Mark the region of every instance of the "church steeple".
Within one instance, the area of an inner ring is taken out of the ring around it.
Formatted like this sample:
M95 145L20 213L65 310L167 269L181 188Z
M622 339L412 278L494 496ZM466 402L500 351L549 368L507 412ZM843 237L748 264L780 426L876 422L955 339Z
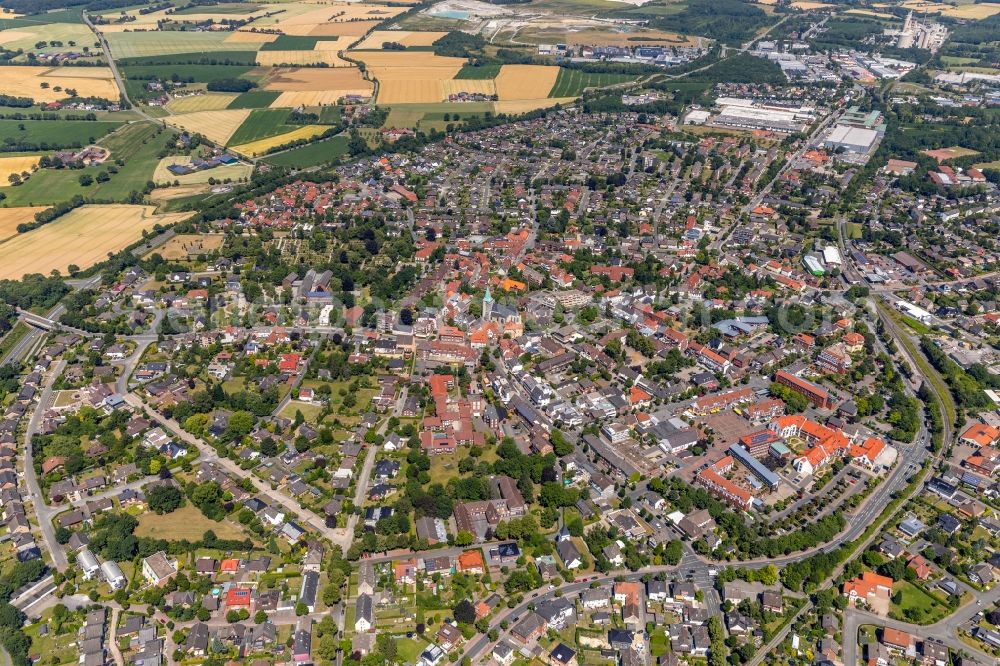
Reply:
M482 319L485 321L490 321L494 302L488 285L482 302Z

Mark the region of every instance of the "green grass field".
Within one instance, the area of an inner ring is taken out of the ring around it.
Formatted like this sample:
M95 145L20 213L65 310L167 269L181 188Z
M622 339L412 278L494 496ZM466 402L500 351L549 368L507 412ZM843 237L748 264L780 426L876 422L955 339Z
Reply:
M30 121L0 120L0 152L15 152L19 150L17 146L18 142L26 142L39 145L44 144L50 149L79 145L83 146L98 140L109 132L121 126L121 122L103 121Z
M215 65L167 64L165 65L133 65L121 67L121 71L126 78L134 80L149 80L155 78L163 80L170 80L175 74L181 81L206 82L223 79L239 78L250 72L252 67L245 65Z
M157 65L236 65L255 66L256 60L256 51L250 50L237 50L209 54L202 52L179 53L115 59L119 67L127 67Z
M313 50L316 44L321 38L317 37L284 35L284 33L272 42L263 44L260 50L265 51L306 50Z
M479 80L494 79L499 75L501 63L492 63L487 65L476 66L468 64L464 65L459 71L454 78L468 80Z
M291 111L284 109L255 109L244 122L229 139L228 145L239 145L285 133L294 130L296 126L285 125L285 120Z
M155 135L161 129L152 123L136 123L125 127L99 144L111 151L109 166L102 165L87 167L83 169L45 169L37 171L22 186L2 188L7 197L5 204L13 206L50 204L64 201L78 194L86 198L113 201L126 201L132 192L141 190L152 176L159 159L159 154L167 139L165 134ZM125 160L116 173L110 173L109 167L117 159ZM105 182L97 182L96 178L100 172L109 172L110 179ZM88 186L81 185L80 177L84 175L88 175L95 180Z
M250 109L267 108L280 96L280 92L276 91L252 90L241 94L232 101L227 108L232 109Z
M945 606L932 596L923 590L908 582L904 581L894 584L893 596L900 595L900 604L892 603L890 613L918 624L928 624L934 622L942 616L948 610Z
M29 327L20 321L17 321L11 329L0 340L0 360L2 360L13 348L29 331Z
M319 113L320 119L320 124L338 124L342 119L340 107L332 106L326 106L321 108Z
M599 88L634 80L634 76L622 74L600 73L590 73L579 70L562 68L558 74L556 82L549 94L550 98L574 97L580 95L587 88Z
M308 167L322 165L337 159L347 153L347 138L340 136L317 142L268 157L262 161L273 166L294 167Z

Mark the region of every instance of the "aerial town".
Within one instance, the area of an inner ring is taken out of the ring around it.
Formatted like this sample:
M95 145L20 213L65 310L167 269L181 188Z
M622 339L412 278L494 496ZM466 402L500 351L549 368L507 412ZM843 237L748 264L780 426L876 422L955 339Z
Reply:
M555 20L551 2L333 3L343 14L315 20L316 2L257 3L247 19L245 2L131 3L0 0L0 54L26 76L96 77L106 64L119 101L79 95L43 107L14 93L0 70L0 124L3 140L0 222L0 664L111 666L306 666L995 666L1000 663L1000 4L718 2L567 3L568 18ZM351 73L375 89L281 109L268 84ZM18 42L40 19L69 35L89 34L100 54ZM441 74L434 58L462 60L442 89L447 101L384 101ZM556 77L540 97L503 98L508 66ZM179 125L185 113L221 123L239 115L242 142ZM428 62L396 73L380 59L403 52ZM90 141L59 139L60 123L89 123ZM252 152L272 125L289 141ZM178 42L148 53L147 33ZM131 173L142 160L164 179ZM193 79L161 75L181 63ZM203 68L228 68L204 86ZM213 59L185 59L203 47Z

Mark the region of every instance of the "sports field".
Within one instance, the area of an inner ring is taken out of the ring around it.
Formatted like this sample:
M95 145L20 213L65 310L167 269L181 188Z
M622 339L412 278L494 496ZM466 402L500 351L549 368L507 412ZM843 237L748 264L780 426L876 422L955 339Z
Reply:
M330 129L328 126L314 125L306 125L291 131L240 145L233 146L231 149L242 154L254 157L265 154L271 149L296 141L315 137Z
M174 98L167 104L166 108L173 113L178 114L191 113L201 111L209 111L227 109L236 98L238 94L232 93L211 93L205 94Z
M543 65L504 65L501 70L496 80L496 88L499 101L530 100L546 98L552 90L560 71L559 67Z
M931 157L940 163L952 159L970 156L978 154L978 151L958 146L950 147L932 150L926 150L922 152Z
M159 161L154 171L152 179L157 185L178 183L182 185L202 184L208 183L211 178L217 181L232 180L249 177L252 171L252 166L239 164L219 166L215 168L182 175L176 175L167 170L167 167L178 164L188 164L192 159L188 156L168 156Z
M119 91L112 78L111 70L106 67L53 67L31 66L0 66L0 94L27 97L39 102L49 102L61 100L70 96L66 90L73 90L80 96L89 96L112 100L119 99Z
M0 279L20 279L26 273L49 274L53 269L68 275L68 265L74 264L83 269L106 259L108 252L117 252L140 239L143 230L151 229L155 224L168 225L189 217L191 213L179 213L164 215L154 215L152 206L127 205L88 205L75 209L50 223L0 244Z
M35 214L46 209L44 206L28 207L0 208L0 242L17 235L17 229L18 225L34 221Z
M21 174L25 172L31 173L34 168L38 163L40 159L40 155L27 155L21 156L0 157L0 187L8 185L11 174Z
M224 145L228 142L233 133L239 128L251 113L251 109L225 109L227 110L204 111L181 115L170 116L166 120L172 125L188 132L199 133L216 143Z

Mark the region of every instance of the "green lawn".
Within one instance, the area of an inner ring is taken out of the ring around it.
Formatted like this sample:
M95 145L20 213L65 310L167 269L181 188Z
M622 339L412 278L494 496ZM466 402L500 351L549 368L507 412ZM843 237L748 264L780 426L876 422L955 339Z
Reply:
M412 639L403 637L396 639L398 657L405 663L416 663L420 654L426 647L427 643L421 640Z
M901 581L894 584L893 589L893 602L890 609L890 615L919 624L927 624L932 623L947 613L947 608L931 595L913 584L905 581ZM895 603L898 595L899 603Z

